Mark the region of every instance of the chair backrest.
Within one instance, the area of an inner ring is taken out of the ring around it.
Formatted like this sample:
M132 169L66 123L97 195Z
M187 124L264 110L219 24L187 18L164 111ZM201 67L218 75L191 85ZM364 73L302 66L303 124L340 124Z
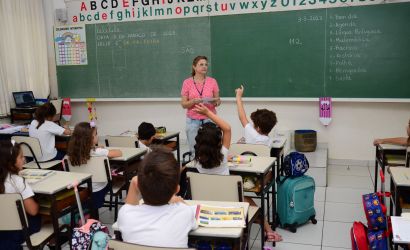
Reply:
M67 171L72 172L87 173L92 174L92 181L95 182L110 182L111 180L111 172L108 158L107 157L99 156L92 156L87 162L86 164L83 164L79 166L72 166L67 156L64 160L64 164Z
M110 135L106 136L105 143L107 147L125 147L138 148L138 141L137 137L129 136L108 136Z
M62 101L64 100L60 99L55 99L57 100L50 100L50 103L52 103L56 109L56 114L53 118L54 123L55 122L59 122L61 120L62 114Z
M192 172L187 172L187 176L189 188L191 193L191 198L194 200L222 201L234 202L243 201L243 192L242 177L233 175L213 175L203 174Z
M173 250L186 249L184 250L191 249L195 249L193 248L177 248L157 247L153 247L140 245L129 243L124 242L116 240L110 240L109 243L109 249L118 250Z
M40 143L38 139L33 137L23 136L12 136L12 138L11 139L18 143L22 143L22 148L24 157L25 156L34 157L37 161L37 159L42 157L42 151Z
M27 223L27 219L25 216L25 212L23 203L21 195L17 193L12 194L0 194L0 222L1 220L0 227L0 231L17 230L22 230L23 228L22 222L20 218L23 214Z
M259 144L243 144L235 143L230 145L229 154L232 155L252 154L258 156L263 156L270 157L271 155L271 148L265 145Z

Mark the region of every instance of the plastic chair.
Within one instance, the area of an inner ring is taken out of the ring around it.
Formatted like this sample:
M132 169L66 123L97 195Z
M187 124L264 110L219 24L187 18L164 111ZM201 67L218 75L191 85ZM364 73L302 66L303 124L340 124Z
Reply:
M51 102L54 106L56 110L56 115L54 116L52 121L57 123L60 124L60 122L62 115L62 101L64 100L60 99L56 99L54 100L50 100L50 104Z
M22 230L23 236L28 248L31 249L42 249L54 236L54 230L52 225L48 224L42 225L40 231L31 235L28 234L28 222L21 195L16 193L14 194L0 194L0 211L2 211L0 214L0 231L18 230Z
M246 155L263 156L270 157L271 155L271 148L265 145L259 144L246 144L234 143L230 145L229 154L232 155Z
M23 155L28 157L32 157L34 160L27 163L22 167L27 168L32 168L47 169L56 168L57 166L61 165L61 161L60 160L41 162L37 160L43 156L43 155L40 143L38 139L33 137L23 136L13 136L11 139L18 143L20 143L23 151Z
M80 166L72 166L69 160L66 157L64 160L66 171L73 172L88 173L92 174L92 182L108 182L109 188L110 199L105 206L109 207L111 209L114 205L114 221L118 220L117 219L118 213L118 206L120 203L119 198L122 194L122 191L126 189L126 184L124 180L114 181L112 179L110 166L108 158L100 156L92 157L87 161L87 163ZM115 199L113 204L113 198Z
M105 141L106 146L109 147L123 147L138 148L138 141L137 137L129 136L113 136L107 135Z

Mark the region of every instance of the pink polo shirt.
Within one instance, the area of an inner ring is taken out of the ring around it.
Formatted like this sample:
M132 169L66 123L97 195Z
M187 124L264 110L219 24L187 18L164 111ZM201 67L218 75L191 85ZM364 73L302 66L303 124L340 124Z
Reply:
M200 83L195 84L192 77L188 78L184 80L181 92L181 96L187 97L189 101L190 100L196 98L211 98L215 97L218 92L219 94L219 89L217 81L213 78L207 76L204 84ZM187 109L187 116L192 119L207 119L208 117L204 115L196 113L197 112L193 111L194 106L190 107L192 108ZM214 113L216 113L215 105L207 103L209 104L204 104Z

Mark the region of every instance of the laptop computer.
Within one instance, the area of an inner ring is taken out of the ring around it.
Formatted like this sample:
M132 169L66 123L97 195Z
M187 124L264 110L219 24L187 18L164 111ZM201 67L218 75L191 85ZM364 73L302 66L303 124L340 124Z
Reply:
M23 91L21 92L14 92L12 93L16 104L16 107L21 108L29 108L36 107L36 101L35 99L32 91Z

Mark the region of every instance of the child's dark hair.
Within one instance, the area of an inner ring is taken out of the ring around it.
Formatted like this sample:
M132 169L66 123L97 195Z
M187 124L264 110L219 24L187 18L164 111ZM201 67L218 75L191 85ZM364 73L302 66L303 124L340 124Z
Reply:
M9 141L0 141L0 194L3 194L5 191L5 186L4 184L8 174L18 174L18 170L19 171L15 165L16 164L16 160L20 152L21 148L20 144L16 143L14 145Z
M67 152L71 165L75 166L79 166L86 163L90 158L90 152L93 146L92 141L93 131L97 128L91 127L90 123L86 122L79 122L75 127L70 139Z
M251 116L251 120L253 121L254 125L255 128L259 128L261 133L265 135L269 134L273 127L276 125L277 121L276 114L272 111L265 109L258 109L252 113Z
M56 114L56 109L52 103L48 102L37 108L35 112L35 118L38 122L37 129L44 123L47 118L51 118L55 116Z
M207 61L208 63L208 58L205 56L203 56L199 55L201 56L196 56L193 60L192 66L196 66L199 61L202 60L202 59ZM192 77L195 76L195 71L192 67L192 71L191 73Z
M209 122L202 125L199 129L197 135L195 139L196 143L194 147L195 149L195 160L201 164L203 168L211 169L212 168L219 167L223 159L223 154L221 153L222 143L222 133L221 129L212 122Z
M153 136L157 133L156 132L154 125L153 127L153 124L145 122L143 122L139 125L138 130L138 138L141 140L148 140Z
M167 204L172 197L177 191L180 175L180 169L172 152L163 146L154 147L152 152L148 153L144 158L141 168L138 174L138 186L145 203L149 205L156 206Z

